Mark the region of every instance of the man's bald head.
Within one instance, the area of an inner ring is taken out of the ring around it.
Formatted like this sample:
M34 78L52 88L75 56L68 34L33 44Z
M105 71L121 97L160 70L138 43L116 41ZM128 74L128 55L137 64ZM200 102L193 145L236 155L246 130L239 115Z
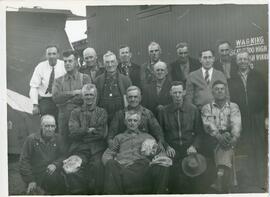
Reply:
M86 48L83 52L83 54L84 60L87 66L91 67L96 65L97 61L97 56L96 52L94 48Z

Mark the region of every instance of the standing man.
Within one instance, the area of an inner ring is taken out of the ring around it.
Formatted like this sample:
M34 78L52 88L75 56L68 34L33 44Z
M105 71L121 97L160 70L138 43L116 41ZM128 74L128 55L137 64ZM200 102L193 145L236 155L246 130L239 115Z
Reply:
M185 42L181 42L176 45L176 46L178 58L176 61L170 64L170 74L172 78L173 81L181 81L185 83L189 73L194 71L200 68L201 66L199 61L198 60L191 57L190 58L188 44Z
M235 168L235 164L233 164L234 148L240 136L241 128L241 116L239 108L237 104L232 102L228 101L226 97L226 84L221 81L215 81L212 87L214 101L210 103L203 106L201 114L206 135L205 141L203 143L205 148L208 149L207 151L215 162L217 169L217 179L215 187L218 191L222 193L226 193L230 192L232 184L233 173Z
M90 78L92 83L94 82L97 77L103 73L104 73L105 69L102 67L100 65L97 59L97 55L95 49L93 48L86 48L83 52L84 63L85 63L81 68L80 66L79 72L86 74L88 74Z
M125 108L116 112L114 117L111 123L109 128L108 141L110 145L112 140L117 134L122 133L127 129L125 122L125 115L128 110L133 110L138 112L141 113L141 119L139 127L140 132L145 132L151 134L157 141L161 149L162 149L164 144L165 144L163 133L161 128L157 120L151 111L140 104L141 100L141 91L138 87L134 86L130 86L126 91L128 106Z
M107 122L107 114L105 110L101 108L96 106L97 90L94 84L85 84L82 89L82 93L83 105L74 109L71 113L69 121L69 128L70 132L71 146L69 150L69 155L79 155L82 159L82 164L80 170L74 175L68 175L69 181L70 183L79 182L75 186L77 185L77 189L74 185L72 189L74 192L75 188L78 195L81 192L89 192L92 194L101 194L103 189L103 166L101 160L102 155L106 148Z
M67 149L69 145L69 133L68 124L71 112L75 107L80 106L83 102L81 96L81 90L84 84L90 83L91 81L88 75L84 74L78 72L78 57L76 51L67 51L63 53L63 57L66 71L67 73L63 76L56 79L53 85L52 93L54 101L58 107L59 111L58 118L58 128L60 133Z
M161 49L160 45L159 44L155 42L151 42L148 47L149 61L149 62L144 63L141 67L141 80L142 88L146 85L153 81L154 81L155 77L154 74L154 70L153 68L154 64L160 61Z
M223 72L227 80L228 80L232 77L231 76L237 73L237 67L235 59L231 55L231 44L227 41L223 41L219 43L218 47L219 59L216 59L215 63L214 61L214 68Z
M186 86L186 101L190 103L192 103L200 109L204 105L209 103L213 101L213 97L211 88L214 82L218 80L220 80L227 84L227 82L226 78L222 72L217 70L213 68L213 64L215 59L213 51L209 49L205 49L200 52L200 61L203 67L199 69L190 73L187 79ZM228 99L229 97L229 93L227 85L226 86L226 95Z
M170 103L171 99L169 91L170 91L171 82L168 76L168 70L167 66L165 62L159 61L153 66L155 78L155 81L153 81L149 84L145 86L143 93L143 98L142 102L143 106L144 106L153 112L156 117L157 117L158 111L160 110L166 105Z
M98 91L98 105L106 110L108 114L108 124L111 121L116 111L117 111L124 108L125 106L126 101L126 97L125 93L127 88L132 84L129 78L129 77L126 76L118 72L117 69L118 63L115 54L109 51L103 56L103 58L106 71L96 79L95 83Z
M240 51L236 56L236 60L238 67L238 71L236 75L232 77L229 83L229 88L231 97L231 101L238 104L241 112L242 120L243 131L239 143L239 145L236 150L237 154L246 155L248 159L246 167L247 167L245 174L248 176L243 179L250 182L245 184L255 184L260 188L266 189L267 155L267 134L264 127L264 122L266 117L267 111L267 86L262 76L255 70L250 68L250 57L248 51Z
M60 194L65 194L65 186L63 177L60 174L62 165L63 155L61 141L58 135L56 133L55 135L56 123L53 115L43 115L41 118L41 127L40 132L36 132L27 137L23 146L19 164L20 173L24 182L26 183L27 187L26 194L41 194L37 191L44 190L45 194L49 194L53 195Z
M52 99L52 86L55 79L62 76L66 73L63 61L58 59L59 57L59 48L55 45L50 45L46 47L46 61L40 62L36 67L32 76L30 83L30 90L29 95L31 100L33 104L33 115L38 114L44 115L46 114L50 114L57 118L58 110L55 104Z
M130 47L125 45L119 47L119 57L120 61L118 67L119 72L124 75L129 76L133 85L140 87L141 87L140 74L140 66L132 62L131 61L132 54L130 51Z
M173 165L170 169L170 177L169 188L172 193L176 194L205 193L207 190L206 184L211 177L207 177L207 179L203 180L203 176L191 178L185 175L182 169L181 163L184 158L188 155L192 154L197 153L199 146L200 134L203 128L201 122L200 114L197 108L193 105L188 103L184 103L184 99L185 93L184 84L179 81L173 81L169 90L172 98L172 102L164 107L159 113L159 121L162 128L164 132L165 139L167 143L166 153L169 157L173 158Z

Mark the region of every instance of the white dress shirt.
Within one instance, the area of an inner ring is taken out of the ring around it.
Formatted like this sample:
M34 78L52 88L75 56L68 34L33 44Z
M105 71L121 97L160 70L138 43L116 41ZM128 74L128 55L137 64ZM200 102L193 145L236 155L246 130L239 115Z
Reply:
M213 68L211 68L208 70L209 76L209 80L211 83L212 78ZM206 76L205 72L206 74L206 69L202 67L203 77L205 80L205 74Z
M38 97L52 97L52 94L50 93L45 94L46 91L48 87L49 83L50 76L52 71L52 66L50 66L48 60L41 62L36 66L36 67L30 81L30 90L29 95L31 100L33 104L38 104ZM66 72L64 65L64 62L61 60L57 60L57 62L54 69L55 75L55 79L60 77L64 75Z

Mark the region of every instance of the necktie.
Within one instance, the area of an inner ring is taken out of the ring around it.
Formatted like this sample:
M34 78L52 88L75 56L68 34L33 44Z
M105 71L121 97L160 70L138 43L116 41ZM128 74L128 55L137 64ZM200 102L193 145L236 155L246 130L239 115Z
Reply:
M210 81L209 71L207 69L205 72L205 80L207 84L208 86Z
M53 82L55 77L54 70L55 67L53 65L51 73L49 80L49 84L45 93L45 94L50 93L52 93L52 88Z

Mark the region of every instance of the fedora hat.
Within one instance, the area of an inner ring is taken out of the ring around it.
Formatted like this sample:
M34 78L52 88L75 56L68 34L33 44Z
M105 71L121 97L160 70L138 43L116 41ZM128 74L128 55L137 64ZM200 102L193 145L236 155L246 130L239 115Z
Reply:
M196 153L195 154L191 154L186 157L182 160L182 167L184 174L190 177L193 177L201 175L206 169L207 167L206 161L205 157L200 154Z

